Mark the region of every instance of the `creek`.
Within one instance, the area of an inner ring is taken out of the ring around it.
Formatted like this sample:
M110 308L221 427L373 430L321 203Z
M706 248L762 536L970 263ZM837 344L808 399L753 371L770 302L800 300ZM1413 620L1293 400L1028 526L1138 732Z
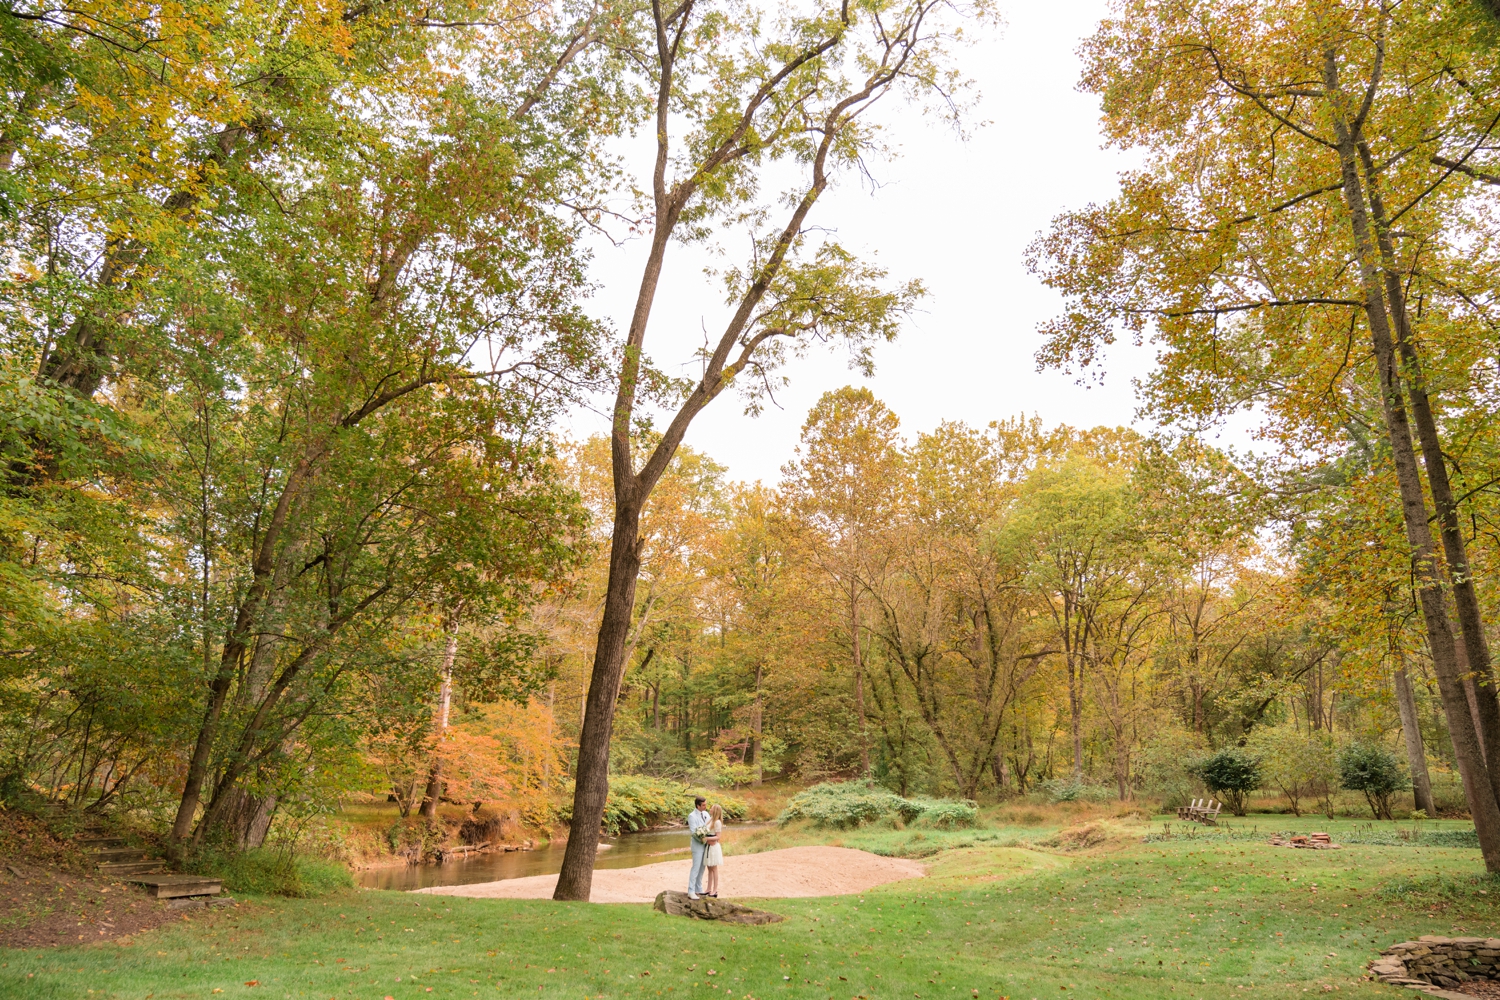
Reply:
M353 872L355 883L365 888L405 891L431 886L470 884L557 873L561 867L566 840L546 842L533 850L480 854L444 862L369 869ZM627 834L614 838L601 838L595 869L628 868L689 858L690 849L686 827ZM727 825L723 842L727 847L750 832L770 826L761 822Z

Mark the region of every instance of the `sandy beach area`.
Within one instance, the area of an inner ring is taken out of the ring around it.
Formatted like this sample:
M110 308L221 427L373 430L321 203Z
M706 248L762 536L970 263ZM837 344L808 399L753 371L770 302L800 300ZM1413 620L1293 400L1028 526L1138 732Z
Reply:
M859 850L824 846L808 846L727 857L720 871L721 898L761 898L808 897L855 894L889 882L924 876L925 868L917 861L883 857ZM599 903L650 903L662 889L686 890L691 860L684 859L625 869L601 869L594 872L591 901ZM481 898L550 899L558 876L544 875L473 884L429 887L412 891L429 894Z

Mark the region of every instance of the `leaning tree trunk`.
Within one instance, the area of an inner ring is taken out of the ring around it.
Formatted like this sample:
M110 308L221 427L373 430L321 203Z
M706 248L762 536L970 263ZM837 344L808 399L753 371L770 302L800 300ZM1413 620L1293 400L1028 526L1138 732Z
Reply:
M1403 662L1398 659L1394 677L1394 686L1413 785L1415 808L1423 811L1430 817L1435 817L1436 812L1432 798L1431 786L1412 688Z
M599 831L596 820L590 823L586 818L602 816L608 793L609 750L615 707L623 672L625 646L631 624L640 559L638 547L640 507L638 502L618 503L613 530L607 595L597 641L579 746L571 828L553 899L587 901L590 896L593 867L597 854Z
M1481 745L1486 761L1500 761L1500 708L1483 619L1454 494L1420 358L1411 326L1395 251L1377 181L1379 175L1367 143L1359 141L1359 149L1369 182L1369 194L1374 231L1383 266L1385 286L1414 421L1434 504L1459 622L1467 679ZM1500 766L1487 769L1494 794L1500 802Z
M1351 122L1341 117L1344 108L1336 106L1332 118L1338 141L1344 199L1348 207L1367 319L1376 362L1383 415L1401 497L1403 520L1412 554L1414 575L1430 649L1466 795L1488 871L1500 873L1500 812L1462 684L1427 508L1392 337L1381 273L1377 269L1364 190L1357 165L1358 153ZM1325 51L1325 88L1336 102L1340 96L1336 50Z

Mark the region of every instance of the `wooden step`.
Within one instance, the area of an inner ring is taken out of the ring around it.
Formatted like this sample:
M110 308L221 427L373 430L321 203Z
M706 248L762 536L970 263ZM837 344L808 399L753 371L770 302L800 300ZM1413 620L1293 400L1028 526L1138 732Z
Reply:
M128 879L132 883L145 886L149 894L157 898L172 898L215 895L222 891L222 880L190 875L166 874L162 875L146 875Z
M100 863L149 860L152 856L148 851L138 848L118 847L116 848L108 848L89 852L89 856Z
M145 860L143 861L117 862L101 864L98 867L101 874L117 876L130 876L158 872L163 869L164 863L159 860Z
M126 842L124 837L99 835L97 836L85 836L75 838L75 843L87 850L111 848L125 846Z

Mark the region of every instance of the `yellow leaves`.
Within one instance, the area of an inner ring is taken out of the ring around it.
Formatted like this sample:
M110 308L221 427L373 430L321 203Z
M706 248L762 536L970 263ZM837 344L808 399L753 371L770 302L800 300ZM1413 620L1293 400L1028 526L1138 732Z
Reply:
M344 0L326 0L301 5L302 19L292 27L292 37L300 43L314 49L322 49L343 58L350 56L354 40L346 15L354 13Z

